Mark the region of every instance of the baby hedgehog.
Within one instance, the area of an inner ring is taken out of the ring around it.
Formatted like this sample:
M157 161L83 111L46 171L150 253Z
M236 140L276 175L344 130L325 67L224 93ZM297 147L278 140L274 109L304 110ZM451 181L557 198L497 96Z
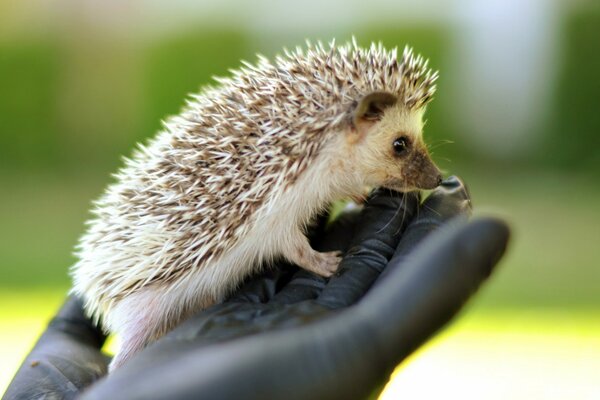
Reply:
M181 113L165 122L164 129L144 146L139 146L101 198L95 203L94 216L77 247L78 260L72 269L73 292L84 299L87 312L108 331L120 334L122 344L109 369L118 367L147 344L162 336L185 318L224 299L242 280L279 255L311 272L327 277L334 273L341 258L338 252L320 253L312 249L303 231L313 218L334 200L362 195L366 187L385 187L401 191L435 188L442 180L440 172L431 160L422 138L424 108L434 93L437 74L427 67L427 61L407 47L399 60L395 49L388 51L379 44L363 50L354 42L341 46L316 44L286 52L271 62L260 56L256 66L246 63L229 78L217 78L218 86L206 88L189 101Z

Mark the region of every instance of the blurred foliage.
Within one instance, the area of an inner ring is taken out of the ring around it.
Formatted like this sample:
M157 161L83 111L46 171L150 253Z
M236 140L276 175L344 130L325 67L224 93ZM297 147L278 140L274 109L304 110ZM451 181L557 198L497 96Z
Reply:
M600 113L598 109L598 98L600 91L600 79L598 75L600 68L600 6L584 12L577 12L564 22L563 67L559 77L554 109L549 122L549 128L543 158L563 167L591 168L597 170L600 166Z
M211 81L211 75L228 75L228 69L238 67L240 59L254 60L257 45L248 40L248 35L241 31L205 29L198 31L185 31L177 35L152 41L145 45L114 43L82 33L81 37L67 38L60 36L0 45L0 86L4 95L0 97L0 167L5 170L38 169L42 170L81 168L106 172L119 165L118 156L128 154L134 142L152 136L160 127L160 121L181 109L188 93L197 92L201 86ZM600 166L600 158L598 154L600 115L596 111L596 97L600 88L596 73L600 66L600 55L596 50L600 29L600 12L593 10L566 19L564 40L564 62L557 85L554 107L547 120L542 146L528 159L530 164L555 165L575 169L584 166ZM372 41L381 41L388 47L410 45L430 59L432 67L444 71L448 61L448 32L438 25L401 28L384 26L354 31L360 43L366 45ZM450 116L452 112L444 108L453 103L443 97L451 92L443 89L448 83L442 73L436 100L429 105L426 134L440 159L476 159L477 155L461 144L437 146L455 136L456 124Z
M228 75L228 69L239 67L241 59L254 60L257 50L271 57L283 47L302 43L287 37L271 37L261 42L241 31L203 28L139 43L117 43L114 39L99 38L86 31L75 37L58 36L0 45L0 176L3 182L3 195L0 199L0 218L3 226L0 244L1 282L6 285L29 286L43 285L67 287L70 281L65 271L74 260L70 253L83 226L90 200L96 198L120 162L119 156L129 154L135 142L151 137L160 127L160 121L177 112L184 105L186 96L211 80L211 75ZM587 225L589 220L600 220L594 200L599 194L588 181L573 184L570 176L527 175L522 172L559 164L567 173L583 166L598 167L598 132L600 121L595 99L600 89L595 74L598 69L597 39L600 35L600 12L574 15L566 24L565 61L558 85L555 104L539 154L532 154L528 164L509 170L501 165L500 185L496 186L489 170L500 166L480 160L460 143L442 146L444 140L455 137L455 124L447 107L452 104L445 89L448 82L442 73L436 101L430 104L427 114L426 136L443 168L445 158L462 161L447 169L466 178L478 204L491 204L505 210L508 218L518 219L517 228L525 232L513 259L514 267L499 279L485 301L492 306L505 302L529 304L599 304L589 278L595 276L593 250L575 235L565 235L570 249L578 249L575 257L565 251L544 253L547 242L558 248L562 239L546 228L548 215L568 215L572 218L564 225L593 239L595 231ZM449 34L443 25L396 27L384 26L353 31L361 45L380 40L387 47L403 47L408 44L430 59L431 67L444 71L448 63ZM566 264L570 267L573 287L565 289L563 277ZM576 206L572 211L566 207L573 193L578 193ZM351 38L337 35L337 43L343 43ZM548 289L558 293L550 299ZM545 280L534 279L543 272ZM520 274L527 270L527 279ZM536 184L541 179L546 186Z
M197 93L203 85L212 83L212 77L228 75L228 70L239 65L241 59L245 59L253 55L245 35L240 32L222 31L201 31L189 33L162 41L146 49L143 64L144 109L142 137L146 137L160 129L160 121L169 115L176 114L184 104L184 101L190 93Z
M0 107L0 168L21 168L25 166L45 166L55 164L59 158L60 148L58 117L56 107L57 97L59 93L59 80L62 56L61 47L59 43L41 41L29 43L13 43L0 45Z
M79 176L75 178L64 176L59 177L42 173L38 175L0 175L2 186L2 195L0 199L0 218L2 230L0 232L0 285L11 287L54 287L67 288L69 284L68 269L74 260L72 253L77 238L83 230L83 225L91 200L98 195L102 182L97 179L91 179L87 176Z

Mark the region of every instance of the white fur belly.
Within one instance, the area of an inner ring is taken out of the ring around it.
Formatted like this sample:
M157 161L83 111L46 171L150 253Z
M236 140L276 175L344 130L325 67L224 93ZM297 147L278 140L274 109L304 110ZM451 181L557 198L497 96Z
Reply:
M217 260L183 276L175 281L150 285L120 300L106 317L105 322L109 330L118 333L138 317L146 319L166 319L167 326L162 329L159 336L171 329L175 323L215 303L223 301L244 279L275 258L286 253L288 249L292 248L297 237L298 226L294 220L290 220L289 209L277 207L266 217L229 251L225 253ZM145 315L149 309L152 316Z

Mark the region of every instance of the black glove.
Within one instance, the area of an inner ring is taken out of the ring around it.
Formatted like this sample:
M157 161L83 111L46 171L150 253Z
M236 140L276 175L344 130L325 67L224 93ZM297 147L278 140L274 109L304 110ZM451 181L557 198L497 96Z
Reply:
M140 353L107 378L100 380L82 394L83 398L96 399L273 398L311 399L318 398L364 399L387 380L393 368L453 316L487 276L503 253L508 237L508 228L494 219L483 219L467 224L464 217L470 212L469 196L460 180L451 177L419 207L416 196L403 196L387 191L379 191L370 199L362 212L343 215L330 229L313 235L313 246L320 250L344 249L345 253L339 272L328 281L287 265L252 280L227 301L198 314ZM67 320L86 327L74 333L69 323L52 323L23 365L8 390L6 398L33 398L46 394L68 397L86 386L105 370L106 362L98 350L102 340L81 314L80 305L70 310L75 319L60 313L56 321ZM421 240L442 224L447 225L425 240ZM54 368L62 372L62 378L47 373ZM58 348L51 344L55 335L59 337Z

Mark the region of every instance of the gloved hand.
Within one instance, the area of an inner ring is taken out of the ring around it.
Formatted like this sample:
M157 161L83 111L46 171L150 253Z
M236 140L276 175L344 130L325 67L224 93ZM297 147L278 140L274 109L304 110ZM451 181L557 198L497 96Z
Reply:
M319 250L343 249L345 253L339 272L328 281L285 265L252 279L227 301L199 313L137 355L107 378L100 379L81 394L83 399L173 399L204 398L365 399L387 380L393 368L453 317L488 275L503 253L508 239L508 229L502 222L492 219L480 219L467 224L466 217L470 211L470 201L465 188L457 178L449 178L420 205L418 197L379 190L370 199L362 211L342 215L330 228L313 234L313 246ZM22 366L6 394L7 399L43 397L72 398L106 371L106 360L98 350L104 338L82 315L80 302L71 298L51 324Z

